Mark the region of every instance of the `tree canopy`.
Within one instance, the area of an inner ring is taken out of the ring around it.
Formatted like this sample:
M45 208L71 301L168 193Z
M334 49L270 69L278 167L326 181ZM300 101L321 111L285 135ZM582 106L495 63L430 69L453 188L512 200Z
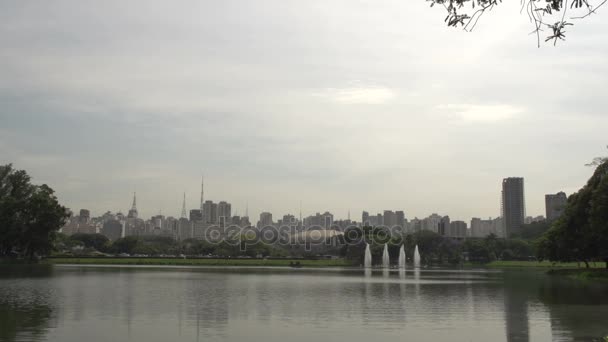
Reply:
M539 243L539 252L541 257L556 261L581 261L588 265L588 261L599 260L608 261L608 160L604 160L596 169L593 175L583 188L569 197L564 213L545 234Z
M31 258L49 253L56 233L64 223L68 215L67 209L59 204L53 190L47 185L34 185L30 183L30 178L24 170L14 170L11 164L0 166L0 257L19 256Z
M539 47L542 40L555 44L560 40L565 40L567 27L573 25L574 20L585 18L593 14L608 1L608 0L521 0L521 11L526 13L533 26L532 33L536 34ZM445 8L447 14L445 21L449 27L461 27L468 31L473 30L483 15L502 3L502 0L426 0L431 2L431 7L437 5Z

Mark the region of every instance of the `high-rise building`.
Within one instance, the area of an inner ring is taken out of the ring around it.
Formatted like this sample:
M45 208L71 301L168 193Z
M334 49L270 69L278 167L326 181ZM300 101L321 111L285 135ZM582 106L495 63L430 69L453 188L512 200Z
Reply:
M90 211L86 209L82 209L80 210L79 219L79 223L84 224L86 224L90 222Z
M244 216L240 218L240 226L243 227L247 227L251 226L251 223L248 216Z
M185 218L180 218L177 225L177 241L181 241L192 238L193 236L193 231L192 222Z
M217 223L225 225L229 223L231 219L232 215L231 214L231 204L224 201L220 201L217 205Z
M471 237L480 238L488 236L491 232L492 223L491 219L485 220L484 220L480 218L472 218L470 227L471 229Z
M258 223L258 228L262 228L268 226L272 226L273 224L272 213L266 212L262 212L261 214L260 212L260 217Z
M559 192L556 194L549 194L545 195L546 217L547 221L553 221L559 218L563 213L567 203L567 195L563 192Z
M110 240L114 241L124 236L123 232L124 228L124 227L123 223L115 219L110 219L104 223L102 228L100 232Z
M329 212L324 212L323 214L319 213L307 217L303 219L303 223L304 227L309 228L315 228L320 229L318 228L330 229L333 224L333 215Z
M370 225L370 221L369 212L365 211L363 211L362 214L362 222L361 220L362 226L368 226Z
M504 221L504 227L505 237L510 237L512 233L518 233L524 223L526 215L525 204L524 182L524 178L520 177L512 177L503 179L502 186L502 195L501 210Z
M492 234L496 235L498 237L504 237L503 228L503 221L501 217L493 219L489 218L485 220L478 218L471 218L470 235L471 237L482 238Z
M396 225L396 216L394 212L390 210L384 210L383 217L383 224L388 227L392 227Z
M191 211L190 209L189 220L192 222L196 222L201 221L203 220L203 216L202 212L198 209L192 209Z
M219 222L217 221L218 215L218 205L210 200L208 200L203 203L203 209L202 214L204 219L207 224L216 224Z
M452 221L450 224L449 236L455 238L465 238L466 236L467 230L467 226L466 222L462 221Z
M379 213L376 216L376 223L375 225L381 226L379 225L384 225L383 215Z
M422 230L422 220L421 220L416 217L409 222L409 223L406 230L407 232L412 233L418 232Z
M440 220L438 224L438 234L442 236L450 236L450 220L449 216L445 216L440 219Z
M504 225L504 221L502 217L498 217L492 220L491 230L491 233L495 234L496 236L501 238L505 238Z
M405 229L405 216L404 211L397 211L395 212L396 218L396 225L400 227L401 229Z
M282 226L286 226L290 227L292 226L296 226L297 222L297 221L294 215L288 214L287 214L283 216L283 218L279 221L279 225Z
M435 213L433 213L428 217L422 220L421 221L421 229L423 230L427 230L432 231L436 233L439 233L439 224L443 217Z

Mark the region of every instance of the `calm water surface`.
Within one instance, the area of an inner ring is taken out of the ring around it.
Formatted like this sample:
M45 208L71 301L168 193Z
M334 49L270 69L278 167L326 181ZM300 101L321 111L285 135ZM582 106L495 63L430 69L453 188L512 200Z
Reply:
M148 341L327 341L372 342L404 340L411 341L592 341L608 335L608 286L604 283L588 283L546 276L535 271L431 270L397 272L338 269L217 268L65 266L0 267L0 341L56 341L60 342Z

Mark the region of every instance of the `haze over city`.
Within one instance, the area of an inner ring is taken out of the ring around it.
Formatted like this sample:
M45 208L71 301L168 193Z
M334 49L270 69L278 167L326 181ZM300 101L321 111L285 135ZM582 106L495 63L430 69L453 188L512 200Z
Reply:
M441 10L431 9L425 1L298 1L270 0L261 5L253 1L186 1L182 7L167 2L109 1L97 6L74 1L32 2L3 2L0 6L0 70L0 163L27 169L36 183L51 183L62 203L74 210L87 207L97 216L108 210L125 212L130 206L133 191L137 191L139 215L179 215L185 190L189 209L199 207L200 175L205 173L207 199L228 201L242 215L248 202L251 218L266 210L277 214L298 213L301 200L304 215L327 210L344 219L349 209L357 219L362 211L404 210L407 218L424 217L436 212L467 221L472 217L500 216L500 188L503 177L526 177L526 211L533 216L544 214L544 195L561 191L571 194L579 189L594 171L583 164L604 152L606 133L606 49L601 43L607 25L594 16L570 32L567 46L537 49L525 16L518 19L519 3L506 3L470 34L444 27Z

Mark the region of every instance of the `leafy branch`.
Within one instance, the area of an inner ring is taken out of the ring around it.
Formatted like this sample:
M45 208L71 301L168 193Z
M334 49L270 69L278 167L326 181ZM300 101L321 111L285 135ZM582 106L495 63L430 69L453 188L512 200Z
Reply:
M574 25L570 20L583 19L597 12L608 0L600 0L596 1L588 0L521 0L521 13L525 10L531 23L534 25L534 29L531 33L537 35L537 44L540 48L541 38L541 33L546 29L548 33L544 40L546 42L552 42L555 46L559 40L565 40L566 36L566 27ZM480 19L485 13L490 11L502 2L502 0L426 0L431 2L431 7L438 5L443 7L447 13L445 20L446 24L450 27L461 27L466 31L472 31L477 25ZM573 11L579 14L578 16L568 17L569 11ZM599 2L596 7L591 2Z

